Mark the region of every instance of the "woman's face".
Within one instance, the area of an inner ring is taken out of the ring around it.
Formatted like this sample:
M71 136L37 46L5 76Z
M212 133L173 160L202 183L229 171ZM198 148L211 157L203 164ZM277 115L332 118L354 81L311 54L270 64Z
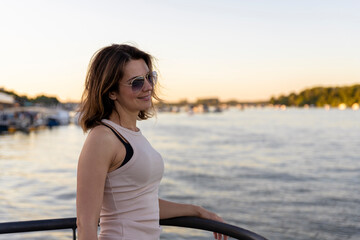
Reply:
M145 78L144 84L141 90L137 91L133 91L130 83L133 78L141 76L145 76L149 71L148 67L143 59L137 60L131 60L125 65L123 78L119 81L119 88L117 92L110 92L110 98L115 101L115 105L118 111L124 110L130 113L138 114L140 110L141 111L149 109L151 106L152 92L153 88L151 84Z

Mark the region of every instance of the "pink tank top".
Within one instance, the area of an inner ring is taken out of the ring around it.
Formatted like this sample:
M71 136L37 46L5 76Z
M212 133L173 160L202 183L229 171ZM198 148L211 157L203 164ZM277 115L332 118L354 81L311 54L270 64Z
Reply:
M122 127L109 120L102 121L115 128L130 144L134 151L132 158L123 166L107 174L105 185L102 208L100 215L100 227L99 240L138 240L142 239L151 240L158 240L160 235L161 230L159 222L158 187L163 175L164 165L161 155L154 149L140 131L136 132L130 130Z

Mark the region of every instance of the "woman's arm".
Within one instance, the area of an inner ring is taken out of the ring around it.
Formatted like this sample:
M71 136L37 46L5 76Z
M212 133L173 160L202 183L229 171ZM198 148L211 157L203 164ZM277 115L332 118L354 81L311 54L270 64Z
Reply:
M77 173L77 195L76 199L77 215L77 225L79 240L97 240L97 235L98 223L102 204L105 181L107 173L116 152L114 149L114 142L111 135L101 127L95 127L89 134L85 142L79 158Z
M164 219L176 217L187 216L193 216L217 221L224 222L223 219L216 214L205 209L199 206L188 204L182 204L164 200L159 198L160 219ZM222 236L222 234L214 233L214 238L220 240L224 237L224 240L226 240L228 236L226 236Z

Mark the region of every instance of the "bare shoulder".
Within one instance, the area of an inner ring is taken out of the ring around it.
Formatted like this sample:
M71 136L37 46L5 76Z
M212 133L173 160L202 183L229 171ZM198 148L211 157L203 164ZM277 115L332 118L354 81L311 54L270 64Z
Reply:
M110 143L114 141L115 140L114 135L109 128L106 127L102 125L98 125L91 130L88 135L87 140L89 139L91 141L96 141Z
M117 153L117 141L116 137L111 131L111 130L104 126L100 125L93 128L89 133L87 137L80 155L80 160L100 162L109 166L115 157Z
M94 127L89 133L86 139L86 142L88 142L92 144L96 144L97 148L96 146L97 149L100 148L104 147L107 148L115 145L116 143L116 138L109 128L108 128L104 126L101 125Z

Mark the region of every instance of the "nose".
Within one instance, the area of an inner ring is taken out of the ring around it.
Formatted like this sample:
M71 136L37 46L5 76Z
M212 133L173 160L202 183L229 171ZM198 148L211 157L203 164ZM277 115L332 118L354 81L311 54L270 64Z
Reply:
M145 79L143 88L142 89L144 92L152 90L153 88L152 84L148 81L150 80Z

